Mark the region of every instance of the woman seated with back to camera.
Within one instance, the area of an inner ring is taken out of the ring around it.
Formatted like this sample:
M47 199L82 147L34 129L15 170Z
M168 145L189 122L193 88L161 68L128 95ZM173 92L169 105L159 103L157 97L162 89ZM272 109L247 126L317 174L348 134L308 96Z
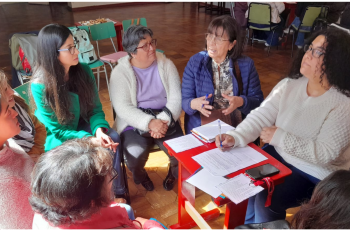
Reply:
M153 190L154 186L147 173L144 168L147 161L151 148L156 144L169 156L170 164L168 174L163 182L163 188L170 191L173 187L178 174L178 162L174 157L168 155L168 150L164 147L163 142L183 135L181 127L178 120L181 113L181 98L180 79L175 65L161 53L156 52L156 48L157 40L153 38L153 33L151 29L140 25L129 27L123 36L123 44L124 50L128 52L128 56L121 58L112 73L110 84L111 99L117 116L115 122L117 132L120 134L123 151L127 165L133 174L133 179L136 184L140 184L149 191Z
M285 182L275 187L270 207L264 207L267 195L267 189L249 199L246 217L246 223L258 223L271 221L286 218L286 209L298 206L302 200L310 198L312 191L317 183L331 173L340 169L349 169L350 161L350 83L349 79L350 67L350 35L340 29L332 28L317 32L311 35L303 50L299 51L288 77L277 84L259 108L253 110L237 128L222 135L222 143L224 148L245 146L259 136L264 143L269 143L262 147L265 151L292 170L292 175L285 178ZM220 137L216 136L216 145L220 147Z
M108 150L95 144L90 138L75 139L70 140L42 155L35 167L32 174L32 184L31 182L32 195L30 198L30 203L35 213L33 221L33 229L65 229L69 228L90 229L131 228L137 229L142 228L147 229L151 228L158 229L164 229L158 222L141 218L135 218L132 208L128 204L117 203L113 202L114 198L112 187L112 182L118 175L113 167L112 160L113 157Z

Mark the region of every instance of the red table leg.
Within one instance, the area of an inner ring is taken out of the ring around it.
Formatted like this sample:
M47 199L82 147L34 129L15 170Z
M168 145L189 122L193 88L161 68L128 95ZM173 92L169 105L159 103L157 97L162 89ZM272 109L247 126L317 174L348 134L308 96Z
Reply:
M224 229L233 229L238 226L244 224L247 207L248 203L248 199L238 204L237 205L232 202L228 203L226 207Z
M115 26L117 41L118 51L123 51L122 40L122 32L123 28L122 23L118 22L114 24Z

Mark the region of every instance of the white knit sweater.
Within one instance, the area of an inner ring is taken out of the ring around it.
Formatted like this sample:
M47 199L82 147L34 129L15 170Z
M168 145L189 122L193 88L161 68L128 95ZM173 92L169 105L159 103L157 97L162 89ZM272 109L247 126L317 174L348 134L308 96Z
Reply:
M112 103L117 115L113 127L120 134L128 125L144 131L149 131L148 125L152 118L154 117L141 111L137 106L137 80L131 65L129 56L125 56L119 60L118 64L112 72L110 83L110 91ZM166 58L162 53L157 52L156 54L159 74L167 95L167 100L166 107L170 110L175 121L177 121L181 113L181 84L178 72L175 66L171 60ZM170 125L170 118L164 111L157 116L157 119L167 120Z
M344 169L348 170L350 165L350 150L349 146L350 140L350 99L333 88L329 89L326 93L318 97L310 97L306 94L308 79L303 77L296 80L290 79L285 79L279 82L261 105L260 107L252 111L242 123L238 125L236 130L226 132L233 136L236 142L235 146L244 146L253 141L259 136L263 127L270 127L274 125L278 127L270 143L283 158L287 162L310 175L311 175L321 180L335 170Z

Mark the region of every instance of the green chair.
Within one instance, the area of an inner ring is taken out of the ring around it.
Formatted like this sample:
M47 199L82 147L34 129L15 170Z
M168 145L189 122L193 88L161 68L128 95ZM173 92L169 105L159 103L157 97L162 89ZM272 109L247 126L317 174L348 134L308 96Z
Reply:
M302 18L299 27L294 26L296 25L290 25L287 37L288 40L288 34L289 36L291 30L293 30L293 34L292 47L291 57L293 57L293 51L295 35L296 34L298 35L299 32L306 33L308 33L312 32L312 27L317 17L321 16L326 19L328 13L328 9L330 9L326 6L308 6L305 10L304 16ZM311 28L309 29L302 29L306 27Z
M116 33L115 28L113 22L106 22L108 23L103 23L90 26L90 31L91 37L93 41L96 41L98 56L101 61L110 65L111 69L111 73L114 65L115 66L121 57L127 56L127 52L121 51L117 51L114 43L112 39L116 37ZM99 45L99 40L110 39L114 49L114 53L108 55L100 56ZM109 93L109 83L107 73L106 75L106 79L108 90Z
M124 33L131 25L141 25L147 27L147 22L145 18L136 18L138 19L134 19L124 20L122 21L123 29ZM164 51L159 49L156 49L156 51L164 54Z
M30 82L28 82L26 83L21 85L13 89L25 100L25 101L29 106L29 98L28 93L30 85Z
M277 27L277 25L272 25L271 22L271 8L270 4L253 2L249 4L248 20L247 25L248 25L248 29L252 29L252 33L251 44L253 47L254 31L255 30L267 31L271 31L273 32L272 37L274 36L275 31ZM270 51L272 40L272 38L271 40L268 49L268 56ZM260 28L255 25L258 24L264 26L263 28ZM277 44L277 48L278 50L278 46ZM249 39L249 34L248 37Z
M106 80L107 78L107 73L106 68L103 61L99 60L98 60L94 62L87 65L90 67L94 74L97 74L97 85L99 91L100 83L100 72L104 72L106 76ZM78 28L83 29L90 35L90 31L89 26L77 26ZM77 28L75 27L67 27L70 29ZM100 69L102 66L104 70L100 70ZM108 85L108 80L107 82L107 87ZM94 70L94 69L96 69L95 73Z

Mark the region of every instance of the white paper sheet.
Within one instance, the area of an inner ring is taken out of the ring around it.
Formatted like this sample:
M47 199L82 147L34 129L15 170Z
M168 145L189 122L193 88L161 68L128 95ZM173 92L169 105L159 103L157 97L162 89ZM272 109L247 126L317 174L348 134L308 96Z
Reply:
M202 126L194 128L193 131L197 133L201 136L207 140L211 140L215 139L216 136L219 135L219 131L218 120L220 119L218 119L214 121ZM222 121L220 121L221 125L221 134L225 134L228 131L236 129Z
M224 183L221 184L216 187L233 202L237 204L255 195L265 189L260 186L249 185L250 181L250 179L244 175L242 174L228 180Z
M191 134L189 134L184 136L183 136L165 141L176 153L182 152L189 149L195 148L204 144L196 138Z
M227 179L221 176L214 176L207 170L203 168L198 172L185 181L195 186L213 197L216 198L222 193L216 186L226 182L228 180Z
M228 151L223 152L217 148L207 151L192 157L195 161L199 163L202 167L206 169L211 173L216 176L224 176L237 171L265 160L267 159L266 157L252 148L248 146L247 147L237 148L233 148Z

